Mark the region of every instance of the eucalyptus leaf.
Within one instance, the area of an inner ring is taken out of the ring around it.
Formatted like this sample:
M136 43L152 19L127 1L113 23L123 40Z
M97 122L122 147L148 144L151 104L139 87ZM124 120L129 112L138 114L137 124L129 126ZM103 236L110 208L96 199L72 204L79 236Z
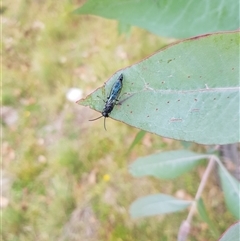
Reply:
M234 224L228 228L228 229L221 237L218 241L239 241L240 239L240 222L238 222Z
M166 179L170 179L175 178L190 170L199 163L199 161L205 158L208 158L208 155L200 154L185 150L180 150L178 151L172 151L160 153L138 158L134 163L130 165L130 172L133 176L137 176L137 177L149 175L159 178Z
M104 106L102 99L106 100L113 84L122 72L123 76L123 88L120 97L120 105L115 106L109 117L123 122L140 129L165 137L205 144L224 144L240 142L239 123L239 89L239 32L232 32L230 33L221 33L198 37L183 41L168 47L140 62L117 72L106 83L103 87L98 89L85 99L79 101L79 104L90 107L101 112Z
M127 156L130 152L134 147L136 145L142 140L146 133L145 131L139 131L136 136L132 143L131 144L131 145L128 150L127 152Z
M135 201L131 204L130 211L131 216L135 218L137 217L141 217L157 215L171 213L183 210L187 208L188 206L192 204L192 201L189 201L177 199L175 197L163 194L154 194L156 195L151 195L140 198Z
M119 34L126 34L124 35L129 36L130 35L131 25L121 22L119 22L118 26L118 30Z
M138 26L160 36L180 38L184 38L212 32L228 30L235 30L239 28L239 1L237 0L216 0L206 1L184 0L171 1L163 0L152 0L148 1L144 0L94 0L88 0L83 6L74 11L78 14L92 14L111 19L115 19L126 24Z
M200 216L203 220L204 221L208 224L210 230L213 234L215 239L216 238L219 237L219 232L217 228L217 226L211 219L210 220L209 213L206 209L204 202L203 201L201 197L197 202L197 209Z
M238 219L240 219L240 182L235 178L227 171L223 165L220 165L218 169L219 174L221 182L226 204L228 208L228 209L232 214L234 216Z

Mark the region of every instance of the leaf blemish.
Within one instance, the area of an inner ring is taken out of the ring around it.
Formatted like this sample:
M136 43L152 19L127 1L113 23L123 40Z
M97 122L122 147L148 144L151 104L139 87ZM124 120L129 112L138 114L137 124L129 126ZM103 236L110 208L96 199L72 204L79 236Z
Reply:
M170 121L173 122L181 122L183 120L180 118L171 118Z
M180 100L179 98L178 103Z
M192 109L191 112L198 112L200 110L198 109Z
M158 108L156 108L156 111L158 111Z
M169 103L170 103L170 101L166 102Z
M173 60L171 59L166 62L169 63Z
M197 101L196 97L194 100Z
M190 76L187 77L190 78Z

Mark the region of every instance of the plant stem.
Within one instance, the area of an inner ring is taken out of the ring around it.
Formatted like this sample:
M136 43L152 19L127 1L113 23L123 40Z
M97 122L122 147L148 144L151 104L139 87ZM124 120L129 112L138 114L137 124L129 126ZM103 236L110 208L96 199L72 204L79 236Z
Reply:
M195 197L195 201L191 207L190 211L186 220L189 223L191 223L192 218L196 208L196 204L197 200L201 197L203 190L207 182L208 177L212 170L215 164L215 157L211 155L210 160L206 169L203 176L198 189Z

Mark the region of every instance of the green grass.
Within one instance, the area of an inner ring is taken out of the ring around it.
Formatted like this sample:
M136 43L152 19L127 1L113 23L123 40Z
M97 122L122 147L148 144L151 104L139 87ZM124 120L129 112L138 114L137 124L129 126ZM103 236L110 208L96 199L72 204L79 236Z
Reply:
M103 121L87 122L99 114L68 101L65 96L67 90L72 87L77 87L83 90L85 96L103 83L116 71L146 57L166 45L167 41L134 27L130 36L119 35L117 22L90 16L74 16L69 13L78 6L76 1L29 1L19 0L12 4L3 2L3 35L2 39L4 55L2 70L3 88L2 105L18 113L18 119L14 124L8 125L3 117L3 161L2 168L6 174L5 181L14 181L3 194L10 202L3 208L1 229L2 240L15 241L35 240L39 241L56 240L71 240L71 234L76 232L80 240L136 241L175 240L181 221L186 218L187 212L160 217L132 220L129 215L128 209L132 201L141 196L154 193L161 192L174 195L180 188L193 197L200 179L198 169L174 181L169 182L146 178L135 179L127 172L128 164L139 156L151 153L158 149L165 150L176 149L182 145L178 142L169 142L159 137L149 134L145 135L142 142L135 146L130 155L126 156L127 151L139 130L107 118L107 133L103 127ZM207 188L216 190L214 207L208 206L212 218L221 217L220 231L222 232L233 220L226 211L220 191L211 181ZM200 218L196 216L193 229L189 240L214 240L209 230L204 227ZM82 226L74 230L72 213L80 209L79 222ZM92 229L92 239L86 236L87 228ZM205 202L210 202L211 196L206 192Z

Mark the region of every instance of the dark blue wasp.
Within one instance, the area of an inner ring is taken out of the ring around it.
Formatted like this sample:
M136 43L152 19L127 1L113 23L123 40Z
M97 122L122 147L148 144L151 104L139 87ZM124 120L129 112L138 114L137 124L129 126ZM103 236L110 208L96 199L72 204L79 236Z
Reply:
M102 111L102 116L99 117L88 121L94 121L103 117L104 117L104 127L106 131L106 128L105 121L108 116L109 118L109 115L112 111L115 105L117 104L118 98L121 92L123 84L122 82L123 80L123 74L121 74L113 85L110 92L109 96L108 96L106 101L104 101L105 103L105 105Z

